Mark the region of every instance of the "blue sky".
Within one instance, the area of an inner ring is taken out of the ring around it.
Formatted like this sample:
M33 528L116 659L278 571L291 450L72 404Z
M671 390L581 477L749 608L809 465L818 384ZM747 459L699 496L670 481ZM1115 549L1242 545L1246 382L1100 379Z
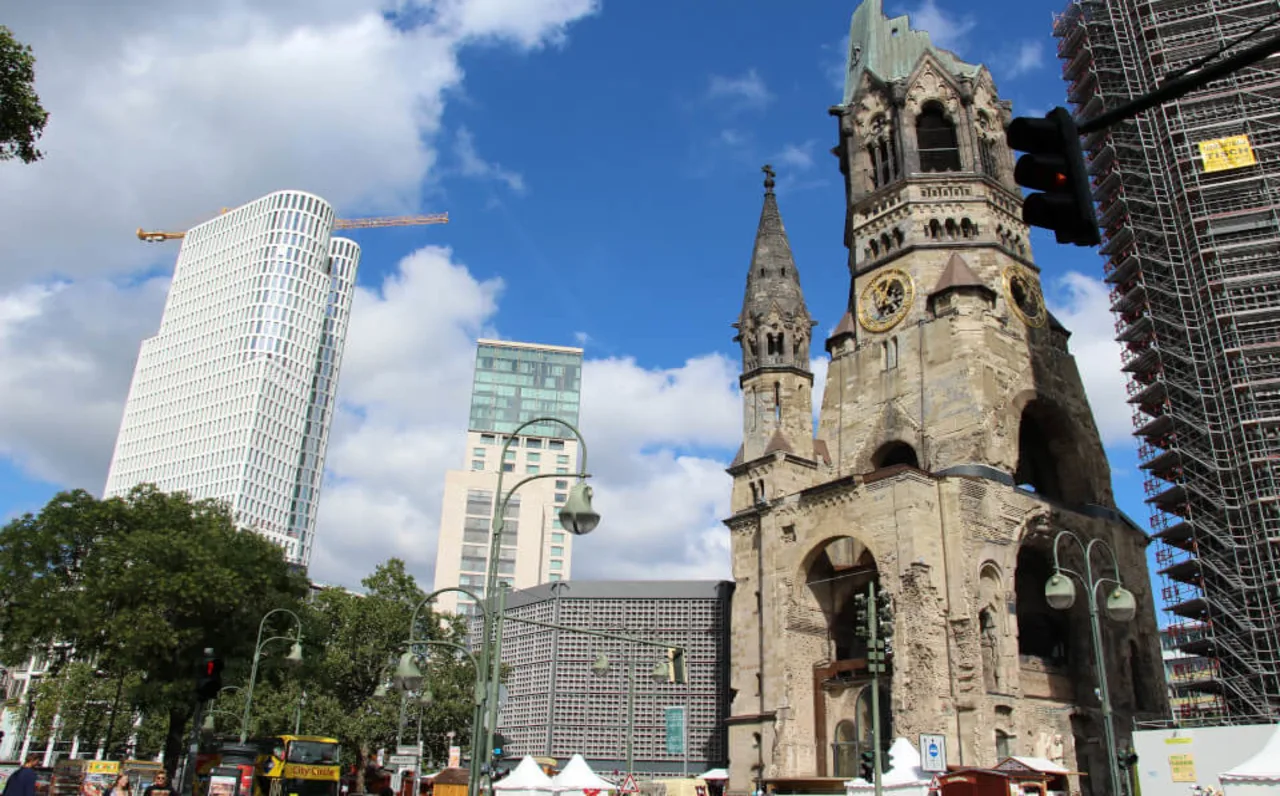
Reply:
M67 27L66 0L20 10L11 27L37 48L42 95L53 114L42 165L4 167L0 210L0 259L17 265L0 285L0 362L10 370L11 419L0 426L0 515L37 508L61 485L100 490L137 344L155 329L176 246L145 246L129 239L135 226L180 227L279 187L307 188L331 199L343 216L448 211L450 225L352 232L362 246L361 285L342 388L346 411L335 425L317 568L329 580L358 582L359 567L396 552L429 580L443 471L460 465L471 342L478 333L558 344L584 343L589 361L584 430L602 440L601 481L627 541L610 554L583 543L574 575L722 575L727 481L721 470L736 449L733 330L760 205L762 163L771 162L779 174L778 196L811 311L825 332L839 320L848 292L840 174L830 149L853 1L813 0L798 4L671 0L644 2L456 0L396 15L374 0L291 1L252 15L228 0L203 4L132 0L112 15L88 11ZM885 2L970 62L985 62L1017 114L1042 113L1065 99L1050 26L1058 2L998 0L976 5L949 0L902 4ZM1120 507L1145 526L1144 507L1098 255L1033 235L1051 306L1068 325L1107 442ZM654 512L654 498L681 505Z

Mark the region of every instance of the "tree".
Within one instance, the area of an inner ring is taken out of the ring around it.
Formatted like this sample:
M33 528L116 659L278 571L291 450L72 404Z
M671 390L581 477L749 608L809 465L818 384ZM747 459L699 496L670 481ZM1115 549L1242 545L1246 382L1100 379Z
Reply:
M100 501L82 491L58 494L39 514L20 517L0 530L0 662L13 663L25 659L32 651L59 642L71 643L77 659L90 661L110 675L135 671L140 678L127 697L133 710L168 713L165 760L178 761L194 704L194 668L204 648L213 647L229 660L250 658L260 618L273 607L296 607L307 588L305 578L291 571L280 548L257 534L237 531L228 508L215 501L193 501L183 493L166 494L144 484L123 497Z
M304 662L299 669L289 670L264 657L253 699L251 734L257 736L292 732L304 683L306 692L300 727L303 733L333 736L342 740L347 752L344 759L357 763L356 793L364 790L363 773L377 748L395 746L399 734L402 696L392 688L386 695L374 696L380 685L386 685L408 639L410 616L425 596L400 559L390 559L363 580L364 595L333 589L322 592L304 608ZM422 733L426 746L442 758L446 732L454 731L464 744L470 729L475 674L466 658L437 647L427 656L423 671L436 699L423 713ZM417 637L463 643L460 622L449 621L425 607L420 611ZM405 706L404 740L417 740L417 703ZM244 708L241 693L227 693L219 700L218 709L236 714ZM238 722L223 714L217 724L223 731L238 731Z
M0 26L0 162L16 157L29 164L43 157L43 153L36 149L35 142L41 136L49 114L43 108L33 86L35 77L35 59L30 46L19 43L7 27Z

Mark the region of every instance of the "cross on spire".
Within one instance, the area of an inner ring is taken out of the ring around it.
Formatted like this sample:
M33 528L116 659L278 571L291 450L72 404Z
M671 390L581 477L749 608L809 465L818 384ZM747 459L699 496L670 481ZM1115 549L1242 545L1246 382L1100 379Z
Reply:
M775 180L776 174L771 165L767 164L762 167L762 171L766 176L764 184L767 193L772 193L775 185Z

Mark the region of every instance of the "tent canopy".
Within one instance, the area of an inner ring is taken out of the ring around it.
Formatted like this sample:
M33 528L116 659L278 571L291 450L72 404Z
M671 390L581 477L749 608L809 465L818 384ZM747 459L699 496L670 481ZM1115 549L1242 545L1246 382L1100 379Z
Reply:
M716 781L729 779L729 774L727 770L723 768L716 768L708 771L701 775L700 775L702 779Z
M553 788L552 779L546 775L537 762L531 756L525 756L510 774L494 784L493 789L501 791L543 791L550 793Z
M1248 760L1221 774L1219 779L1224 782L1280 782L1280 725L1277 726L1264 748Z
M555 790L562 793L569 792L571 796L575 792L588 790L611 791L617 791L617 785L600 777L593 771L580 754L574 754L564 768L552 781Z

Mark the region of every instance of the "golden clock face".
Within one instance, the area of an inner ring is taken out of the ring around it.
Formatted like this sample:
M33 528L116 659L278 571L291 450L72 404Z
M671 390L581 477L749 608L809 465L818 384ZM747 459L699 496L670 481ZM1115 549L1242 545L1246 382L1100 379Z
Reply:
M898 268L881 271L864 287L859 302L859 320L863 327L872 332L883 332L892 328L902 320L910 309L914 296L914 285L910 275Z
M1028 269L1015 263L1004 270L1004 282L1006 297L1009 305L1017 316L1028 326L1041 327L1046 324L1047 314L1038 278Z

